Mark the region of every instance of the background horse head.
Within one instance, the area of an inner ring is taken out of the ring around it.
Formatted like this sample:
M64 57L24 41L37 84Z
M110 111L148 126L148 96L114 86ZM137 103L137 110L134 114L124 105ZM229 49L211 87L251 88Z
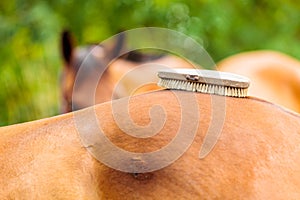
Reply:
M134 94L143 93L147 91L151 91L161 89L155 84L157 81L156 73L158 68L166 67L177 68L194 68L193 64L179 57L160 52L142 53L139 51L134 51L118 56L126 47L126 39L124 34L118 34L113 40L103 45L98 45L94 44L75 47L73 38L70 32L66 31L62 34L61 44L62 54L64 65L61 83L62 101L62 112L67 112L87 107L96 103L100 103ZM95 82L97 82L96 86L95 96L89 95L95 86ZM148 67L139 68L141 70L133 70L145 65ZM80 77L75 78L78 74L80 68ZM99 74L101 74L101 78L99 80Z

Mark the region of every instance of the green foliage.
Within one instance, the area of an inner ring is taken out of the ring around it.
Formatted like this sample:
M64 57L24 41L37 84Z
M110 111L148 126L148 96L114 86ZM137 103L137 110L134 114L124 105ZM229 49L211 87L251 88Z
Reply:
M5 125L37 119L54 115L59 113L59 74L62 65L59 46L60 33L65 28L70 29L76 37L78 44L93 42L99 42L120 31L139 27L150 26L164 27L179 31L191 36L204 46L216 62L221 59L235 53L248 50L265 49L272 49L281 51L296 57L300 58L299 38L300 34L300 4L295 0L280 1L252 0L221 1L213 0L189 0L185 1L175 0L104 0L100 1L92 0L78 1L74 2L67 0L40 1L34 0L2 0L0 4L0 94L0 125Z

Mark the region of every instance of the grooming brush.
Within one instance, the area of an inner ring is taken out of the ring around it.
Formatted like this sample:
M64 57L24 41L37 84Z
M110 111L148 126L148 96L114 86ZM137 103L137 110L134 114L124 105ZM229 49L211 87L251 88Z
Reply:
M247 97L247 90L251 81L246 77L230 73L210 70L188 69L174 69L170 70L159 71L158 74L159 79L158 84L160 86L169 89L183 90L188 91L204 93L220 95L224 96L237 97Z

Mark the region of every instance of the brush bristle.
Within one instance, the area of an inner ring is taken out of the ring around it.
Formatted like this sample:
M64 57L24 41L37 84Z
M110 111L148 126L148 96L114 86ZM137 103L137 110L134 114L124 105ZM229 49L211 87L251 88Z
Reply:
M157 84L162 87L169 89L183 90L187 91L204 93L213 94L224 96L237 97L246 97L247 95L247 88L241 88L231 87L223 85L206 84L206 83L195 82L180 80L170 79L166 79L160 78Z

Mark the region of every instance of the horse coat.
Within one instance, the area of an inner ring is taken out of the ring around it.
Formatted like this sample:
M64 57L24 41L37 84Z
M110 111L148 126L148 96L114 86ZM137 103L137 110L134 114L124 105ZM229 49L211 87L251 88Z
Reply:
M131 97L128 102L129 116L133 122L140 126L147 126L152 121L161 122L155 118L165 118L165 122L157 135L147 138L136 138L124 133L118 126L113 115L118 115L127 98L101 104L82 110L50 118L0 128L0 199L7 199L163 199L300 199L300 119L299 115L288 112L273 104L254 98L234 98L180 91L158 91ZM105 134L114 145L131 152L149 152L158 150L170 143L175 136L179 127L184 125L188 128L197 125L195 138L190 146L179 159L169 165L157 171L136 174L123 172L110 168L97 160L87 151L94 146L84 146L81 142L75 120L76 115L82 116L77 120L87 120L83 123L89 131L89 113L94 109L100 126ZM213 113L224 116L221 131L215 146L207 156L201 159L198 154L209 127L213 126ZM188 119L182 124L182 106L178 97L182 98L190 107L184 107ZM164 115L157 115L149 111L152 107L158 105L163 108ZM226 106L213 105L214 98L221 101ZM127 131L134 131L128 124ZM199 118L195 119L195 112Z

